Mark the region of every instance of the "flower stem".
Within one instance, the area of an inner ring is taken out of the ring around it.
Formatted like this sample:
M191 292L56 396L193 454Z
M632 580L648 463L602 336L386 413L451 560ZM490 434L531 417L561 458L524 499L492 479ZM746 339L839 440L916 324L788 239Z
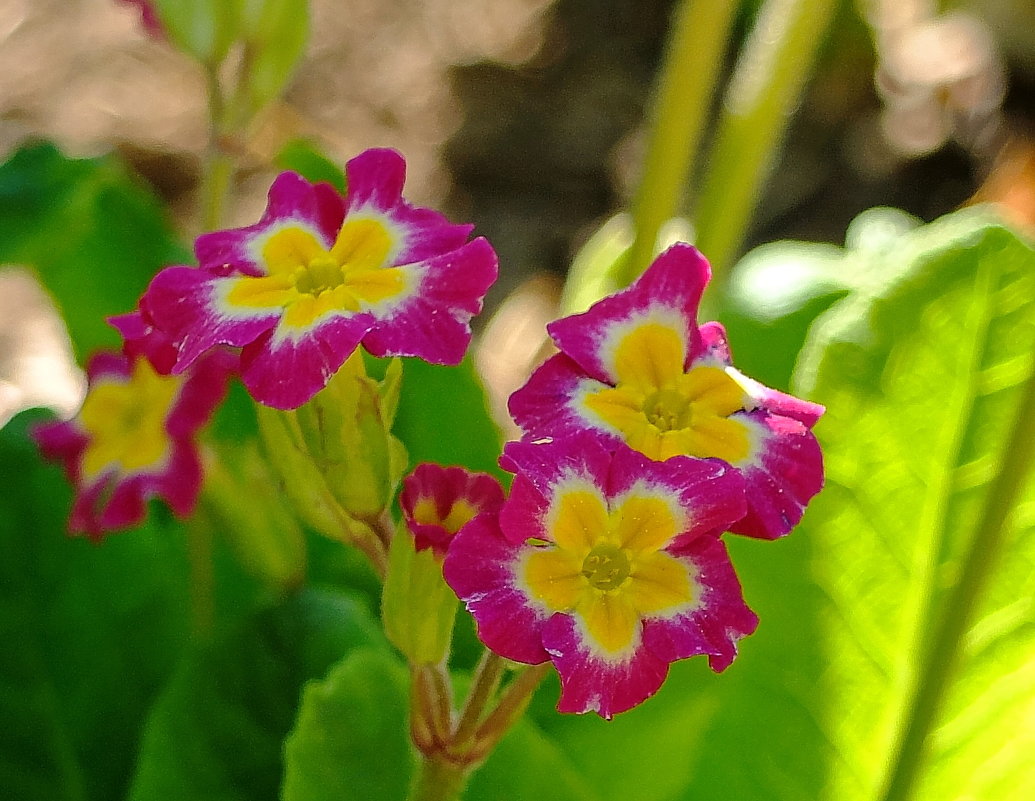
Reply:
M225 202L233 175L234 168L233 161L226 153L223 146L225 130L226 104L222 89L220 85L217 65L207 65L205 69L209 119L209 135L204 160L201 188L200 217L202 231L207 232L219 229L223 217Z
M698 149L716 86L716 78L727 48L729 29L739 4L733 0L685 0L675 8L673 24L659 81L657 97L642 178L635 198L633 214L635 240L627 258L616 263L613 276L619 287L628 285L645 270L652 258L660 229L666 221L679 213L685 191L693 172L694 157Z
M835 0L766 0L737 61L711 151L696 213L697 245L708 258L714 271L713 292L721 286L731 261L741 246L749 219L819 47L836 6Z
M439 754L421 755L413 779L408 796L408 801L457 801L460 797L466 782L469 770L467 767L455 764Z
M463 744L473 736L485 712L486 706L497 690L504 668L504 660L486 648L475 670L470 688L453 737L454 743Z
M997 563L1006 538L1005 524L1029 475L1035 455L1035 366L1022 389L1022 396L997 475L991 487L958 582L949 595L930 646L922 661L917 685L885 784L882 801L905 801L910 798L925 755L927 740L957 666L961 642L971 623L978 602L992 569Z

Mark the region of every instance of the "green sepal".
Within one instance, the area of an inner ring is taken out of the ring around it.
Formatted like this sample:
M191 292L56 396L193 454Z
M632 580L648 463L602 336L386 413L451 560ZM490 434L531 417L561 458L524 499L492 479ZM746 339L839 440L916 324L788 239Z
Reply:
M390 503L406 462L400 442L389 432L398 402L401 375L398 363L390 364L383 383L367 375L361 353L356 352L350 357L322 391L295 412L305 445L332 496L349 516L362 521L372 522L378 519Z
M449 653L458 600L443 578L441 560L430 547L417 552L413 537L403 524L399 524L389 550L389 565L382 595L382 617L387 637L412 664L439 664Z
M295 517L282 502L278 494L271 494L267 489L274 483L269 466L261 456L256 442L252 441L236 447L224 443L220 445L218 458L207 460L199 514L209 518L212 526L231 547L247 570L268 585L285 591L300 587L305 579L307 559L305 537Z
M278 474L280 487L291 503L300 520L306 525L329 538L341 541L342 537L342 517L335 501L328 491L321 475L314 464L302 438L292 413L280 411L257 404L257 418L267 458Z

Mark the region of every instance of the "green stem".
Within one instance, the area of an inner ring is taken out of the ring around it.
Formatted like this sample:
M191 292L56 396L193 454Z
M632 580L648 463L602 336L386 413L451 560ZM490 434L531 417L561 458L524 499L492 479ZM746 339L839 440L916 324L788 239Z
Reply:
M680 212L686 188L693 173L693 163L707 119L719 69L727 48L729 29L739 4L734 0L685 0L677 7L661 74L643 174L634 203L635 240L627 258L616 263L612 276L619 287L627 285L646 269L652 258L660 229L665 222Z
M468 769L449 761L439 754L428 756L421 755L408 795L408 801L457 801L460 797L467 779Z
M961 643L971 623L977 602L986 586L991 570L997 563L1006 538L1004 526L1028 477L1035 454L1035 368L1022 389L1022 397L997 476L992 485L958 582L951 592L943 609L941 619L922 663L917 686L885 785L881 801L905 801L910 797L924 759L928 737L957 666Z
M206 71L206 84L208 99L209 125L209 140L206 147L201 187L200 214L202 231L208 232L219 228L223 217L224 207L233 175L234 168L233 161L225 152L223 146L223 138L226 126L227 107L219 81L217 66L207 66Z
M713 290L721 286L733 258L741 247L750 217L758 198L836 5L835 0L767 0L760 11L755 25L738 59L718 126L697 208L697 245L710 261L715 275Z
M524 713L536 689L549 671L552 663L546 662L526 668L505 688L495 709L488 715L475 734L475 747L469 758L476 762L485 758Z
M496 692L504 669L504 660L486 648L475 670L470 688L453 737L454 744L462 745L473 736L485 712L486 705Z

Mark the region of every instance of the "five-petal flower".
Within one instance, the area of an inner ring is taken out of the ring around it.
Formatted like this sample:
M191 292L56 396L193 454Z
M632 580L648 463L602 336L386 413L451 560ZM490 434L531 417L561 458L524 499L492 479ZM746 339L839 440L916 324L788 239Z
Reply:
M497 276L497 257L483 238L467 241L472 226L451 224L433 210L411 206L401 197L406 164L395 150L367 150L346 164L348 191L344 199L327 184L314 185L294 173L282 173L270 188L268 208L260 222L249 227L203 235L194 245L200 268L168 267L154 278L142 302L153 322L176 342L177 356L172 372L180 372L218 343L241 347L242 380L256 400L281 409L296 408L320 391L360 343L375 356L416 356L437 364L455 364L461 360L471 339L469 319L480 311L484 294Z
M613 453L593 435L584 434L543 443L509 443L501 463L518 474L498 519L486 514L471 521L455 536L444 562L444 577L476 619L480 640L503 657L532 664L553 660L562 681L558 710L568 712L596 711L605 719L634 706L659 690L672 661L703 653L717 672L732 663L737 640L755 630L757 618L743 603L740 587L718 534L744 514L744 480L723 461L679 456L661 465L620 444Z
M443 557L450 542L462 527L481 514L497 514L504 501L503 490L498 480L485 473L476 473L459 466L444 467L433 463L421 463L404 481L399 500L405 521L414 538L417 551L432 548L439 558Z
M32 433L45 457L61 462L76 491L68 528L98 540L111 531L130 527L144 520L147 500L155 496L164 499L179 517L191 514L201 487L202 468L194 436L205 425L224 396L233 360L227 352L218 351L200 360L186 376L161 376L146 358L103 351L94 355L87 367L89 390L79 413L72 420L43 424Z
M823 476L821 451L810 429L823 413L823 407L765 387L732 368L724 330L718 323L697 324L698 305L711 271L706 261L692 245L678 244L665 251L632 286L595 304L587 312L556 321L547 328L561 352L548 359L510 399L510 411L528 438L560 436L572 431L592 431L609 443L622 442L659 462L678 455L721 458L738 470L746 480L748 509L730 530L766 539L785 535L800 519L807 501L822 487Z

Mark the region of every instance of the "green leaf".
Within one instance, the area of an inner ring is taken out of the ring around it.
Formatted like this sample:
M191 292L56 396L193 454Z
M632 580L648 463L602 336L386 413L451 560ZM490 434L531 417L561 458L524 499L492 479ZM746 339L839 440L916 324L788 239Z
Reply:
M311 182L328 182L344 195L346 189L346 178L342 168L322 154L314 143L301 139L296 139L287 143L276 156L275 161L278 168L295 171Z
M379 651L359 650L346 657L323 681L307 687L298 721L286 745L286 772L282 801L405 801L416 761L408 740L407 714L408 680L404 666L393 656ZM510 801L595 801L596 797L556 746L530 722L521 720L503 740L484 765L475 772L463 797L466 801L493 801L504 797Z
M212 800L235 799L254 801L277 798L282 769L282 741L291 728L303 683L322 676L347 650L379 642L378 627L361 605L340 593L309 590L260 614L243 627L187 656L151 711L140 748L138 769L129 798L133 801L185 798Z
M304 53L309 31L309 0L245 0L241 20L241 34L245 47L244 65L242 69L242 86L250 113L254 114L278 97Z
M408 741L406 671L396 658L384 652L362 649L351 654L334 668L324 681L312 684L306 688L297 722L285 745L285 772L282 801L339 801L377 799L381 801L402 801L406 796L413 764Z
M175 45L201 62L211 66L218 64L226 55L235 36L239 22L239 0L152 0L164 30Z
M828 486L813 502L799 530L783 543L738 543L734 553L749 602L760 611L760 630L745 642L702 750L686 798L717 797L859 801L962 798L985 799L1026 798L1035 792L1035 728L1035 570L1035 482L1029 471L1004 528L977 529L991 496L1003 501L999 474L1015 443L1032 441L1030 415L1018 422L1018 410L1032 376L1035 341L1035 251L981 211L966 211L902 235L882 255L883 281L851 294L816 322L798 373L804 393L828 406L816 432L825 450ZM785 607L775 627L771 611ZM796 631L790 612L802 614Z
M68 326L77 355L81 358L99 346L117 347L120 337L105 321L105 317L131 310L153 275L164 265L187 262L191 257L175 239L155 198L136 183L115 159L72 160L64 157L52 146L44 144L21 149L0 170L0 217L5 221L0 230L0 263L19 263L33 268L56 302Z
M411 465L426 461L450 465L463 465L471 469L501 474L496 462L501 450L501 434L488 413L484 392L469 357L461 365L454 367L432 365L418 359L404 359L404 372L401 398L393 432L402 441L410 455Z
M40 416L22 414L0 432L0 470L5 478L0 500L0 658L0 795L21 801L79 801L124 798L146 710L172 668L187 634L186 559L178 530L155 522L134 531L111 536L101 546L65 535L65 522L69 507L69 489L57 467L43 465L25 432L29 423Z

